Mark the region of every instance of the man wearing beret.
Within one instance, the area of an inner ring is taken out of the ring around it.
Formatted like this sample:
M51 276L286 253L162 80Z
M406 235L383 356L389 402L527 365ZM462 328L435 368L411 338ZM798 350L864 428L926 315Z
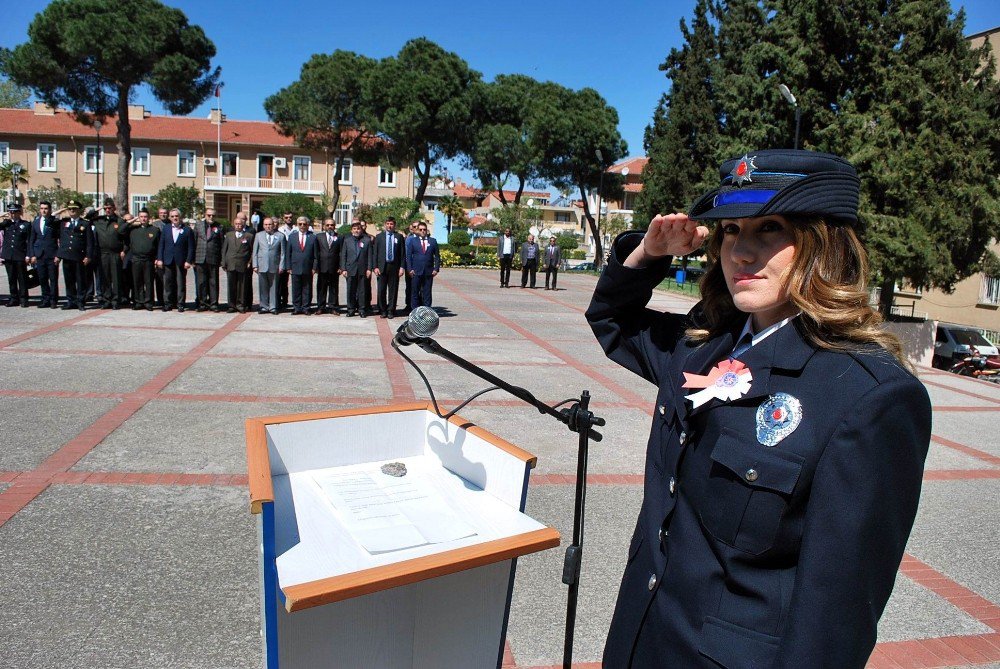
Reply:
M161 231L151 223L148 210L143 208L128 229L128 252L131 257L131 269L134 293L133 311L144 308L148 311L153 311L154 293L154 266L158 250Z
M92 222L100 255L100 309L118 309L120 305L126 301L123 291L123 266L125 241L127 227L117 215L114 199L108 198L104 202L104 213L96 217Z
M66 207L69 216L61 220L57 258L61 259L68 302L63 306L64 310L76 308L84 311L90 266L95 253L94 237L90 222L80 217L82 206L77 200L70 200Z
M28 241L30 234L30 225L21 218L22 207L16 203L12 203L8 208L9 219L0 221L0 231L3 231L3 240L0 249L0 255L7 273L10 297L6 303L8 307L19 306L28 307L27 269L28 255Z

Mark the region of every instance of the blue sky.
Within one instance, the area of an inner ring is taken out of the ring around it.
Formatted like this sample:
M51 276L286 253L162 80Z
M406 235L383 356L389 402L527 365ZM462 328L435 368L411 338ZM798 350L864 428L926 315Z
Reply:
M178 7L215 42L218 52L215 62L223 69L223 111L232 119L266 119L262 100L297 78L301 65L314 53L346 49L377 58L395 54L409 38L425 36L466 59L487 81L502 73L521 73L574 88L593 87L619 112L621 132L632 155L642 155L642 134L667 83L658 67L672 47L680 45L679 20L692 14L693 0L620 0L616 2L573 0L447 3L383 0L369 3L312 0L277 3L257 0L169 1L165 4ZM47 2L5 3L1 45L11 47L27 39L27 26ZM952 0L952 7L966 7L966 35L998 26L995 0ZM136 99L156 113L163 113L162 107L145 91ZM214 104L214 97L193 113L203 117Z

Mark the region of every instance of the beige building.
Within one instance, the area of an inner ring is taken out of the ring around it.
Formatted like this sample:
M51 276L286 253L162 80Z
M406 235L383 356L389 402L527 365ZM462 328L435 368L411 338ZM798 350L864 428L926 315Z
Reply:
M231 220L237 212L257 210L269 196L290 192L304 193L318 201L333 189L334 158L324 152L304 150L296 146L292 138L282 136L271 122L229 120L214 110L208 119L152 115L138 104L128 108L132 131L132 160L130 165L128 210L135 213L158 191L171 184L199 189L208 207L214 207L219 215ZM34 110L0 109L0 164L19 161L27 170L29 182L22 190L43 186L59 186L79 191L95 202L116 191L118 168L114 117L101 128L99 143L96 130L78 122L67 112L36 103ZM407 167L395 172L376 165L357 165L345 163L340 182L340 205L335 213L338 223L349 222L354 206L396 197L414 197L413 172Z

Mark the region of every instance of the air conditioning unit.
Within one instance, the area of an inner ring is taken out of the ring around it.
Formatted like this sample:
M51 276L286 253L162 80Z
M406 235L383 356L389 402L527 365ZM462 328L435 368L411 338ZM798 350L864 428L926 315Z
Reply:
M276 157L274 160L274 167L279 169L283 169L287 167L287 162L286 158L280 157Z
M204 158L203 161L203 165L206 167L214 167L217 161L213 158Z

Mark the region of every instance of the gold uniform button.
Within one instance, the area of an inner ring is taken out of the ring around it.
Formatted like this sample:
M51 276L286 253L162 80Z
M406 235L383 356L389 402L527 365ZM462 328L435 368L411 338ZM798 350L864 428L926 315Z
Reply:
M649 591L651 591L656 587L657 579L655 574L652 574L649 579L647 586Z
M745 480L749 482L753 482L757 480L759 475L755 469L751 468L746 471L744 475Z

